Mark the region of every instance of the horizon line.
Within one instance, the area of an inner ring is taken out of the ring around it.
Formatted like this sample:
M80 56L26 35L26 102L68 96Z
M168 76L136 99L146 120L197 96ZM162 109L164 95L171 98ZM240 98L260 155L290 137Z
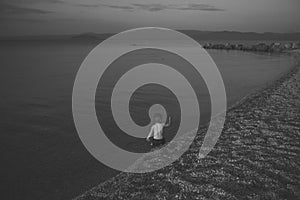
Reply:
M35 34L17 35L0 35L0 38L10 38L29 37L50 37L69 36L78 36L90 34L105 35L110 34L112 35L120 33L126 31L125 29L124 31L116 32L105 32L101 33L97 32L88 32L74 33L70 33L52 34ZM180 32L183 31L189 31L208 32L213 32L217 33L226 32L234 33L251 34L300 34L300 31L282 32L269 32L271 31L260 32L250 31L226 30L215 31L211 30L206 30L188 29L172 29Z

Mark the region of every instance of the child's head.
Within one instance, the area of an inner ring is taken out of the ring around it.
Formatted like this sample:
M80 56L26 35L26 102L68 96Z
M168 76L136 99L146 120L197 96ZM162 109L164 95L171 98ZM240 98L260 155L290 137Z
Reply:
M153 117L154 117L154 122L159 123L163 122L162 121L162 115L159 113L155 113Z

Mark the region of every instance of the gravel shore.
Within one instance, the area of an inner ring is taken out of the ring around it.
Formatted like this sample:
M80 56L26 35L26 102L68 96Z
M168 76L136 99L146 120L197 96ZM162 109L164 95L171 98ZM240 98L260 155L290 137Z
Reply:
M79 200L96 199L207 199L273 199L300 199L300 63L285 75L262 90L251 94L227 111L227 117L223 131L214 149L203 159L198 160L197 156L207 128L201 129L189 150L179 159L171 165L155 172L144 174L121 173L117 176L97 186L75 199Z

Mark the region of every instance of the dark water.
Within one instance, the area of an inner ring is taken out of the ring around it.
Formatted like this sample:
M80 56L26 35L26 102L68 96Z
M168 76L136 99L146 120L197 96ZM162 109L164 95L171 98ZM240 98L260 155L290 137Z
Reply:
M74 126L71 107L71 99L73 83L77 72L83 59L96 44L79 42L34 42L1 42L0 47L0 112L0 145L1 165L0 176L1 184L0 188L3 199L69 199L113 176L116 172L98 162L89 154L81 143ZM224 80L229 106L234 103L254 89L256 89L273 80L289 69L294 62L291 57L275 55L265 55L232 51L216 51L209 51L218 66Z

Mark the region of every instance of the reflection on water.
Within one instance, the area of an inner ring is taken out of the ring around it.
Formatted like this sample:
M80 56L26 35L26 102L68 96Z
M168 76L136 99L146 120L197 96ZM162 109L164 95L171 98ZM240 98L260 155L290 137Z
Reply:
M5 184L2 188L10 198L17 197L36 199L56 199L73 197L117 173L99 163L85 150L78 137L73 123L71 107L71 100L73 81L82 61L95 44L90 43L46 42L2 42L0 49L0 92L0 108L1 112L0 119L0 153L3 161L0 176ZM254 89L258 88L268 82L273 80L288 69L293 63L292 59L286 56L273 55L273 56L233 51L229 52L215 50L209 52L218 66L224 80L228 99L228 104L231 105Z

